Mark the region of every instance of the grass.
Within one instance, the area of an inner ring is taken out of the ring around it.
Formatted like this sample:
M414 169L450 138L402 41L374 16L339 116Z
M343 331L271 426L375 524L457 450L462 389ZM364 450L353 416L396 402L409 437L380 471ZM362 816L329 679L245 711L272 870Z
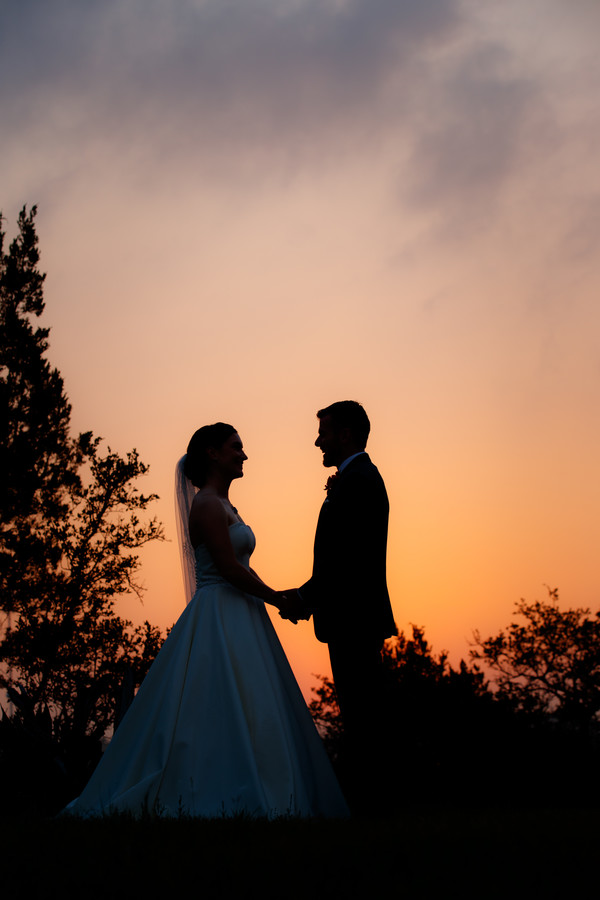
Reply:
M328 821L226 819L212 820L134 820L124 817L85 821L36 819L0 823L3 856L1 895L8 900L81 897L86 898L158 897L207 898L253 897L266 898L368 897L380 895L403 898L471 897L486 898L544 897L597 898L599 890L600 810L504 810L424 809L399 812L387 818Z

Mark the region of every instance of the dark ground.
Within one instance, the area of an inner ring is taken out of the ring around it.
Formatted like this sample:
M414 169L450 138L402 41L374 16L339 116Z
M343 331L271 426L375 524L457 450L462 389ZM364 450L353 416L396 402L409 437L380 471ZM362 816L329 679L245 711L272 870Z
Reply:
M598 898L600 894L600 809L516 810L412 809L386 818L339 821L165 820L132 821L120 818L81 822L62 818L0 822L2 857L0 895L4 898L101 898L144 897L210 898L251 897L265 898L362 897L440 898L449 897L506 898Z

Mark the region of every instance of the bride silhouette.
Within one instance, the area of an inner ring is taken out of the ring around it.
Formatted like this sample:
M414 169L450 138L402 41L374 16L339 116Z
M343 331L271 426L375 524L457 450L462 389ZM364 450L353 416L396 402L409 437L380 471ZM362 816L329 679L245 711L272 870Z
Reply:
M66 808L69 814L85 816L124 811L169 816L185 815L207 817L241 814L256 816L345 816L348 810L319 737L263 603L268 602L287 612L287 597L269 588L248 565L255 543L254 535L228 500L230 483L243 475L243 463L247 458L239 435L232 426L218 423L200 428L191 439L186 455L178 463L176 488L184 569L191 594L193 567L196 583L191 599L169 635L83 793Z

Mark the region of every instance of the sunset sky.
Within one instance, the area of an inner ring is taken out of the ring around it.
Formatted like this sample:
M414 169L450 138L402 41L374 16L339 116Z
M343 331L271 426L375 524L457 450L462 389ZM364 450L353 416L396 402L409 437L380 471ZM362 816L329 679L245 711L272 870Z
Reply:
M220 419L238 428L249 456L245 478L232 487L232 499L258 536L253 566L276 589L298 584L310 575L314 530L327 473L315 446L317 409L339 399L359 399L371 416L370 454L386 480L390 499L389 586L399 629L421 624L435 651L448 650L454 663L466 654L474 628L487 637L509 623L517 599L544 599L547 585L559 588L563 605L600 607L598 568L600 321L600 73L598 0L216 0L7 0L0 6L0 206L10 238L21 206L37 204L51 361L61 371L73 409L73 430L93 430L118 452L136 447L151 470L141 487L161 494L155 509L171 541L143 551L144 606L126 600L121 612L165 626L175 621L184 603L173 511L173 470L195 428ZM307 697L316 673L329 673L326 655L307 622L295 627L274 617L282 642Z

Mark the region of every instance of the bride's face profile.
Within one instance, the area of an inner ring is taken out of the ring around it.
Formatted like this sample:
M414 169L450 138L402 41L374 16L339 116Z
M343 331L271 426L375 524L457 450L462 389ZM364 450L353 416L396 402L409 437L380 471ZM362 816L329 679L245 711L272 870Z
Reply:
M233 479L243 477L243 464L248 458L244 451L242 441L238 433L234 433L218 448L210 448L209 453L214 468Z

